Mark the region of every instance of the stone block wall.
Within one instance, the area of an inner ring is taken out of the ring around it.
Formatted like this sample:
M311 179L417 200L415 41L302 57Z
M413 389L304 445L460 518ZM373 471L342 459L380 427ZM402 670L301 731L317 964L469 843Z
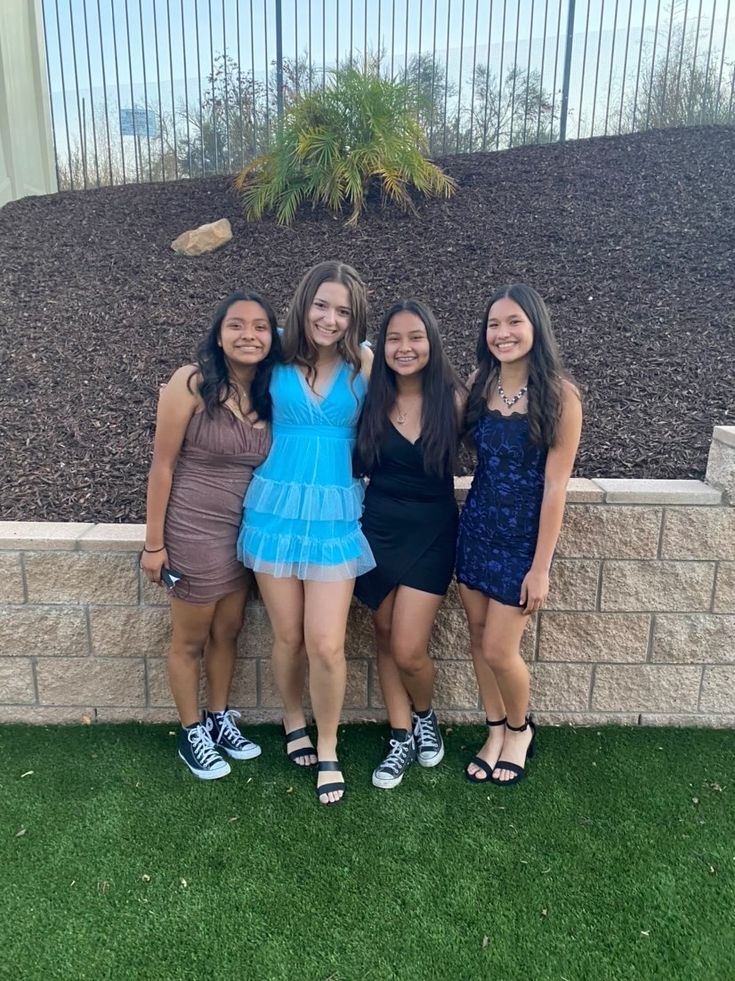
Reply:
M522 650L532 672L532 709L541 723L735 726L735 427L715 427L706 482L687 481L572 480L546 610L529 620ZM0 522L0 722L167 721L176 718L166 679L165 654L170 629L165 592L146 583L137 566L144 526ZM469 651L464 615L454 585L438 615L431 646L438 668L436 704L444 721L476 721L482 718ZM248 721L279 720L279 703L269 665L271 633L262 603L251 601L239 648L232 703ZM384 714L373 657L372 628L368 613L354 603L348 630L348 679L345 719L381 719ZM456 492L461 500L470 481L459 477Z

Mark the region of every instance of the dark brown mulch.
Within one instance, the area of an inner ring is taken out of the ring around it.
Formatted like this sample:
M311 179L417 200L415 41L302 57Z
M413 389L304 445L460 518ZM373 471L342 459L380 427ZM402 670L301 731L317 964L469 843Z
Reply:
M464 375L472 366L478 319L488 291L509 280L528 281L548 299L567 364L586 392L586 422L576 472L579 476L702 478L713 424L735 423L735 309L735 203L732 192L735 129L704 128L595 139L562 146L522 148L498 154L451 157L441 161L461 186L454 200L421 203L416 218L373 204L355 231L324 212L305 209L292 229L245 222L226 178L73 192L13 202L0 211L0 357L3 365L0 395L0 443L3 453L0 514L3 519L137 521L144 519L145 485L158 383L189 358L218 300L235 287L248 285L269 295L281 314L301 274L314 262L334 256L355 264L370 285L373 321L397 297L416 296L427 300L439 317L450 358ZM224 216L230 218L236 238L220 252L196 260L172 254L169 242L184 229Z

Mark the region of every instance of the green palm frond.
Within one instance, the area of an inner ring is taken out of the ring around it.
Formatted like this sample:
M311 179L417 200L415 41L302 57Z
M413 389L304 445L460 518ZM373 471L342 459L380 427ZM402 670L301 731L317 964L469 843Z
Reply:
M356 224L363 209L368 185L377 179L386 198L405 210L414 209L410 188L426 196L452 196L457 183L426 158L429 140L417 120L418 95L408 84L384 79L372 68L365 72L350 65L331 71L329 86L304 94L292 103L284 116L270 152L247 164L234 183L241 195L248 217L257 219L267 212L275 212L279 223L291 224L302 202L322 203L335 214L350 206L349 224Z

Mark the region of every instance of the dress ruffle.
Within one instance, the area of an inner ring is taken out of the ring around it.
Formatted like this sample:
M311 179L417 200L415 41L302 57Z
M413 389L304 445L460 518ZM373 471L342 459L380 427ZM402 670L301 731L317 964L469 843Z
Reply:
M257 520L253 515L244 525L238 541L238 557L243 564L257 572L263 572L276 577L291 577L319 581L338 581L359 576L375 565L366 539L360 529L345 523L344 534L339 534L340 528L332 526L333 537L322 537L322 525L338 525L338 522L299 522L297 527L304 533L299 533L294 526L288 534L271 532L257 526Z
M322 520L328 515L330 521L356 521L361 517L365 489L361 481L354 481L348 486L334 486L302 485L297 483L265 478L255 473L244 504L249 515L256 512L275 515L281 518L305 520Z

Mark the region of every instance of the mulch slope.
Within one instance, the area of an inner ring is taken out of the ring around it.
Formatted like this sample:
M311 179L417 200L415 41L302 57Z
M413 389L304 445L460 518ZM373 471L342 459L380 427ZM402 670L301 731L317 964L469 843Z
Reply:
M226 178L112 188L23 199L0 210L0 361L3 367L0 394L0 517L12 520L142 521L158 384L190 358L217 302L233 288L248 285L269 295L280 315L302 274L311 264L331 256L351 262L370 286L373 327L383 309L398 297L416 296L427 301L438 315L450 357L463 375L471 369L479 316L489 291L508 281L527 281L547 298L567 365L585 391L585 428L575 473L580 476L702 478L713 424L735 423L735 310L735 203L732 194L735 129L706 128L655 132L439 160L459 182L460 192L450 201L421 202L415 218L373 202L356 230L323 212L304 209L293 228L279 228L271 219L248 225ZM221 251L195 260L173 254L169 243L184 229L225 216L231 220L235 239Z

